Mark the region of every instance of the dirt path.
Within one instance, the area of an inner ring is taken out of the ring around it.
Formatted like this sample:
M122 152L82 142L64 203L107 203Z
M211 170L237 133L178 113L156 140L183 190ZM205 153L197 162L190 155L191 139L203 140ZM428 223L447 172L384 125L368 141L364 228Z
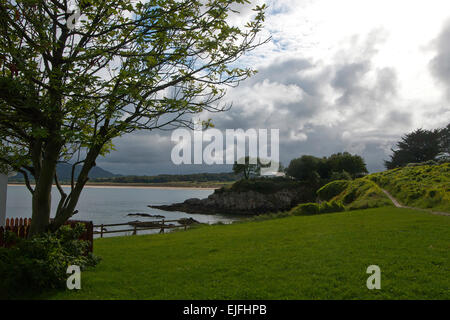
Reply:
M389 193L385 190L381 188L382 191L386 194L396 207L401 208L405 208L412 209L416 210L423 211L433 214L438 215L450 216L450 213L435 211L420 208L405 206L403 205Z

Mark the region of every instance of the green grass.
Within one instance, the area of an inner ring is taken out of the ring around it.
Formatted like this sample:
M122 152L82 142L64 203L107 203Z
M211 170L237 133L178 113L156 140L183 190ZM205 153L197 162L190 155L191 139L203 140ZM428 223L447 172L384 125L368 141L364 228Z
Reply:
M398 299L450 299L450 221L449 217L433 215L413 210L386 207L381 208L312 216L289 217L265 221L201 227L185 232L175 232L170 234L108 238L94 241L95 253L104 259L94 270L82 272L82 289L77 292L67 291L47 293L39 298L62 299ZM366 286L367 277L366 270L369 265L378 265L381 269L381 290L368 290Z
M364 177L348 182L348 186L339 194L332 199L332 201L338 201L343 203L346 209L351 210L357 210L361 209L374 208L386 206L393 206L392 202L376 183L370 180L369 177Z
M399 168L369 175L368 178L375 182L390 193L403 204L409 206L423 208L429 208L442 211L450 212L450 163L439 165L427 165Z

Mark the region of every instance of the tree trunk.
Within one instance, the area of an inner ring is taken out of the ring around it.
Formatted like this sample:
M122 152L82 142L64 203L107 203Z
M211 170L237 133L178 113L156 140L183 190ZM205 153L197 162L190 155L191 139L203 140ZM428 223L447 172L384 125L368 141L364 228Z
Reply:
M56 172L56 166L60 149L59 144L50 142L46 148L44 157L39 175L36 180L36 186L32 198L32 219L29 236L31 236L48 231L47 230L50 222L51 204L51 194L54 176Z
M32 198L32 221L29 235L32 236L46 231L48 227L50 218L51 204L51 184L50 187L50 192L46 187L40 188L36 187L35 191Z
M95 161L101 149L101 145L97 145L92 147L89 151L87 155L83 166L77 178L77 181L74 188L69 195L67 203L56 214L55 218L50 226L50 231L55 231L61 226L77 212L75 209L82 191L85 185L88 180L88 175L90 171L95 165Z

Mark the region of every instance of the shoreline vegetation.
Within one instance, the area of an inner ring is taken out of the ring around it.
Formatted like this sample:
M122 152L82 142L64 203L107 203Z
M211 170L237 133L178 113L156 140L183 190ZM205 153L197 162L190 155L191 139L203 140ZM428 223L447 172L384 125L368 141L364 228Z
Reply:
M101 183L93 182L86 184L86 188L139 188L160 189L164 189L168 190L173 189L185 189L208 190L214 190L220 188L224 186L230 185L234 182L229 182L221 183L223 182L214 183L210 182L206 183L202 182L195 182L191 183L187 182L179 183L112 183L110 182L106 183ZM25 186L25 183L19 182L8 182L8 186ZM70 187L70 184L63 183L61 186L64 187ZM30 185L34 186L33 184Z

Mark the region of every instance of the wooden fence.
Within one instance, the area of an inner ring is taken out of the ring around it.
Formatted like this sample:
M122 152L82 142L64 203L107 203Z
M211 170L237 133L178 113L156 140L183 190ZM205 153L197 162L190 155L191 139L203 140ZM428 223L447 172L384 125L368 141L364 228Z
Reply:
M160 233L164 233L165 229L172 229L183 228L185 231L191 223L189 220L182 219L178 220L164 220L141 222L138 221L125 223L92 225L94 224L90 221L70 220L64 224L74 227L76 224L81 223L85 225L86 231L80 238L80 240L84 240L89 242L89 251L93 253L93 242L94 234L99 235L102 239L104 234L120 233L127 232L132 232L133 235L137 235L138 231L151 230L160 230ZM14 246L14 243L7 243L5 238L7 231L13 232L15 234L20 238L27 238L31 223L31 218L11 218L7 218L5 227L0 227L0 247L9 247ZM117 227L120 226L126 226L129 228L116 230L108 230L107 227ZM99 230L94 230L94 228Z
M31 218L18 218L12 219L7 218L6 221L5 227L0 227L0 247L9 247L14 246L14 243L7 243L5 236L8 231L12 232L20 238L27 238L28 236L31 223ZM86 231L81 235L80 240L84 240L89 242L89 252L93 252L93 223L90 221L69 220L64 225L69 225L73 228L76 224L81 223L85 225Z
M127 232L132 232L132 235L137 235L137 231L152 230L160 230L160 233L164 233L164 229L169 229L184 228L185 231L190 224L184 220L164 220L142 222L138 222L111 224L106 224L94 225L95 231L94 229L94 234L98 234L102 239L104 234L120 233ZM126 229L114 230L109 230L105 227L117 227L119 226L127 226L130 227ZM178 225L170 224L165 223L178 223Z

